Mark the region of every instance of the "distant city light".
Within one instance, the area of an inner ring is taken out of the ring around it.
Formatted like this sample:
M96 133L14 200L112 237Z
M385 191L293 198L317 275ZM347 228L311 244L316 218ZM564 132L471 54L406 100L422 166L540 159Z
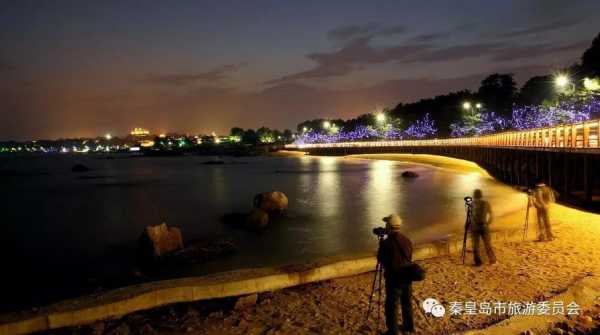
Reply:
M134 136L145 136L149 135L149 130L142 128L135 128L131 131L131 135Z
M112 135L109 133L108 132L105 136L106 141L107 140L111 140L112 139Z
M462 106L463 108L463 109L467 110L471 109L471 103L469 102L464 102Z
M385 114L381 113L378 113L376 116L376 118L377 122L381 123L385 122L386 118Z
M165 138L166 136L166 134L162 133L159 135L159 138Z
M136 147L131 147L130 146L129 151L133 152L137 152L141 150L140 147L134 146Z
M331 123L328 121L324 121L323 124L323 128L328 129L331 127Z
M220 144L221 143L221 139L219 138L215 138L215 142L216 144Z
M476 103L475 107L478 109L481 109L482 108L482 104L480 103Z
M309 129L307 127L303 127L303 132L305 132Z
M584 87L586 90L591 91L596 91L600 90L600 80L597 78L591 79L586 77L583 81Z

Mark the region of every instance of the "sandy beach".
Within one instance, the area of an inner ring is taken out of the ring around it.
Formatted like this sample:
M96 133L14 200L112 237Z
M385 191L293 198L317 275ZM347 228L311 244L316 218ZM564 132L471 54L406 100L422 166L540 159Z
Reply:
M600 273L599 249L600 239L600 215L594 214L556 204L551 209L551 218L556 239L550 242L535 242L535 210L530 213L530 228L527 241L496 243L495 248L499 263L492 266L473 267L472 253L467 254L467 264L462 265L459 254L421 261L427 272L426 280L414 284L414 297L420 302L427 298L434 297L447 306L452 302L491 302L504 301L535 302L544 301L568 289L570 285L582 278ZM131 314L121 319L98 323L90 327L97 330L118 329L129 329L134 333L163 334L373 334L377 328L377 309L365 323L373 272L356 276L342 278L260 294L245 307L233 308L234 300L220 301L217 309L204 302L163 307L155 310ZM473 329L481 329L505 319L506 315L472 315L450 316L448 312L443 318L425 318L415 307L414 314L418 334L448 334ZM525 205L522 210L496 219L492 230L519 229L524 225ZM423 163L432 163L432 158L422 158ZM386 155L385 159L405 159ZM380 330L384 328L382 312ZM455 163L447 160L448 168ZM435 157L438 164L445 162Z

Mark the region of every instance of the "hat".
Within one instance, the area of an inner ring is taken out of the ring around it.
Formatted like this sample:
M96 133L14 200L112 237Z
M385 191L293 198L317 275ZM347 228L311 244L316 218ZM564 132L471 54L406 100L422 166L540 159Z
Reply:
M394 230L395 229L399 229L402 225L402 221L400 217L396 214L392 214L382 219L386 224L386 228Z

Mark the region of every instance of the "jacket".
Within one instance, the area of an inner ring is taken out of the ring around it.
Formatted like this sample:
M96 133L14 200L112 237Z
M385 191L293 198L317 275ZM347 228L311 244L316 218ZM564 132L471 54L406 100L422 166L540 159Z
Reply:
M381 241L379 247L377 257L378 261L382 264L385 271L385 277L394 279L393 265L391 264L402 265L407 264L411 262L413 249L412 243L408 237L398 232L394 232L390 234L389 233L387 238Z
M551 203L555 202L555 191L549 187L545 185L538 185L534 190L532 198L533 205L538 209L547 209Z

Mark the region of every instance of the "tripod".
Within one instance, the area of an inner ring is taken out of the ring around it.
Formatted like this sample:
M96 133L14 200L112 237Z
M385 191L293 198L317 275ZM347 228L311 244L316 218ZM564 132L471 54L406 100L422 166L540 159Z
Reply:
M525 241L526 240L529 228L528 226L529 224L529 216L530 209L532 206L532 198L531 200L532 195L532 191L528 189L528 195L526 213L524 226L523 237L523 241ZM538 234L537 231L538 231L538 227L536 225L536 234Z
M379 333L380 320L381 312L381 297L383 272L383 268L382 264L378 261L376 267L371 289L369 300L367 313L365 319L365 325L368 320L370 316L372 309L372 305L373 297L375 293L375 286L378 282L377 289L378 293L377 310L377 324L376 333ZM379 235L379 241L381 245L383 239L383 235Z
M381 313L381 301L382 293L381 295L382 288L383 270L383 266L378 260L376 267L371 289L369 300L367 313L365 319L365 324L366 324L370 316L373 307L372 303L375 292L375 286L377 282L378 299L377 304L377 323L376 334L378 334L380 325ZM427 317L420 308L420 306L418 302L414 296L411 296L413 301L416 306L416 309L420 311L420 313L427 323L429 327L432 327ZM383 240L383 236L379 236L380 243Z
M461 257L462 259L462 263L465 264L466 253L468 233L469 230L472 222L472 206L471 201L467 200L467 198L465 198L465 204L466 218L464 232L463 244Z
M526 240L529 228L528 229L529 219L529 212L531 205L531 199L529 195L528 194L526 213L524 225L523 237L523 241L525 241Z

